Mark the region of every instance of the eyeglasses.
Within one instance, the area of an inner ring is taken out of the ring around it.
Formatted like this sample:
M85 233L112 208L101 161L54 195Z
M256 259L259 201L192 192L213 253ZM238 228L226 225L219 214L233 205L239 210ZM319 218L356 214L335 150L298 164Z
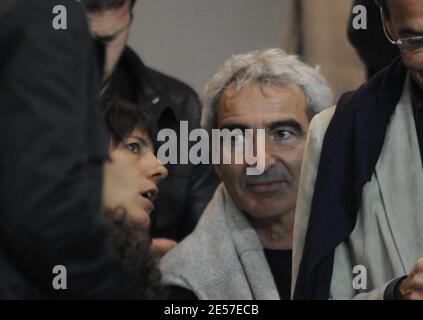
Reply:
M417 36L401 38L396 41L392 39L385 25L384 20L383 11L381 7L380 13L381 13L383 29L386 37L390 43L391 43L398 46L400 50L404 53L410 54L414 54L423 51L423 36Z

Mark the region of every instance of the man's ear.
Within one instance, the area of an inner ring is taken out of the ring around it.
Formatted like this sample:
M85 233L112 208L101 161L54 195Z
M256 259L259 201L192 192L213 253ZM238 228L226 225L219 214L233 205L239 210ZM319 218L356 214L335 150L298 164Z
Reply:
M388 4L385 1L384 5L381 0L374 0L376 4L379 8L382 19L382 21L385 20L390 20L390 16L389 12L386 12Z
M382 17L382 22L384 26L385 32L386 30L387 35L391 40L395 41L398 37L394 30L392 23L392 19L386 17L386 14L383 14Z
M393 40L397 38L397 35L395 34L394 29L392 25L392 21L391 17L385 10L380 1L381 0L375 0L375 1L378 5L380 9L381 21L382 24L387 37L389 37L389 39Z

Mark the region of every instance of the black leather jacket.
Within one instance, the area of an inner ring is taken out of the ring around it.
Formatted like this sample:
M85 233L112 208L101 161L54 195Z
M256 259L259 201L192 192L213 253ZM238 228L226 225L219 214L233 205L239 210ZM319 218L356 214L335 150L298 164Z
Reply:
M190 130L200 127L201 105L197 95L189 86L177 80L145 66L141 60L134 51L127 47L124 52L112 77L106 96L122 99L142 106L155 118L157 129L172 128L177 132L179 141L179 121L188 121ZM201 214L210 200L218 184L218 179L211 165L179 165L166 165L170 175L159 185L160 193L155 205L156 209L153 215L151 230L153 237L164 237L180 241L193 230Z

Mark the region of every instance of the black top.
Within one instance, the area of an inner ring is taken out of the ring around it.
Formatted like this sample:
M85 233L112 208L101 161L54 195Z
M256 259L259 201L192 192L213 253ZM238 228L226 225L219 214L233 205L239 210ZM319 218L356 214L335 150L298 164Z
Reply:
M292 263L292 250L276 250L264 249L264 253L273 276L278 292L280 296L281 300L290 300Z
M264 249L265 256L274 278L275 284L279 293L281 300L286 300L290 299L291 281L292 254L292 250L276 250ZM198 300L198 297L191 291L187 289L177 286L167 286L168 293L168 300Z
M192 291L182 287L176 286L167 286L166 289L167 299L170 300L199 300L198 298Z
M423 163L423 93L422 91L417 84L413 81L412 82L412 91L411 91L413 110L414 116L417 135L422 161L422 165Z

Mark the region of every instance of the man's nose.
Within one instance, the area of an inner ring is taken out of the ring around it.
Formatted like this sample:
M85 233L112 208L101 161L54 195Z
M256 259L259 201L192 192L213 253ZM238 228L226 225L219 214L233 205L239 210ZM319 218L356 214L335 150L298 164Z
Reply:
M261 132L261 136L260 137L257 130L254 134L252 144L253 148L252 153L253 151L253 156L257 158L258 157L262 155L264 152L265 166L265 171L276 163L276 159L274 153L274 147L271 140L264 131ZM265 129L260 129L263 130Z
M271 167L275 165L276 161L276 158L273 151L275 151L270 143L266 143L265 148L265 170L267 170Z
M264 170L266 171L276 163L276 159L274 151L274 147L271 141L267 135L266 133L265 135L262 131L263 135L260 139L257 134L255 135L254 140L254 156L257 157L262 157L264 153Z

